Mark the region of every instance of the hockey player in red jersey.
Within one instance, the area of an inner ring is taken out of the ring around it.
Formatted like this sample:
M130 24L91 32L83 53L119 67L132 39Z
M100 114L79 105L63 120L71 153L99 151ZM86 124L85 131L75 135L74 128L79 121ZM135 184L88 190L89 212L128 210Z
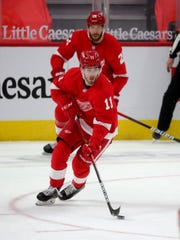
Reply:
M96 50L99 54L102 64L102 71L108 78L111 82L113 86L113 93L117 106L119 99L119 95L122 89L127 82L128 79L126 70L126 66L123 57L122 48L120 42L108 33L104 32L105 18L101 11L94 11L90 13L87 19L87 29L83 30L78 30L73 33L71 37L64 42L61 43L58 49L58 54L53 54L51 58L51 62L52 70L51 74L54 77L62 75L65 71L63 67L65 62L72 58L75 53L76 53L79 60L82 51L89 50ZM55 116L56 134L58 135L68 118L62 111L58 104L55 110ZM53 145L47 144L44 148L44 152L51 153L53 150Z
M56 95L53 96L54 101L60 105L63 112L69 116L69 120L64 127L58 136L58 141L52 154L51 164L50 185L48 189L39 193L37 196L38 201L36 205L53 204L58 196L61 200L66 200L72 197L77 193L84 188L90 169L91 161L96 161L110 144L113 138L117 134L118 118L116 104L113 98L113 89L112 85L105 75L101 73L102 68L99 54L95 51L85 51L81 53L80 60L80 67L69 69L64 76L56 77L52 84L52 89L56 89ZM78 149L72 161L72 167L74 175L71 183L67 187L63 188L67 166L67 162L72 152L76 150Z

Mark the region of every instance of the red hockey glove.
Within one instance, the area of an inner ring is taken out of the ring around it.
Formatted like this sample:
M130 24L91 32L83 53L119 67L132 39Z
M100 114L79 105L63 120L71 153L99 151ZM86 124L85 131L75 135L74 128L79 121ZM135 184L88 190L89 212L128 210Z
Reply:
M63 71L55 73L55 77L64 76L65 72L66 71Z
M82 160L83 160L88 163L91 163L93 160L93 152L92 147L87 144L84 144L82 147L82 153L81 151L82 155Z
M50 61L52 68L51 74L53 78L56 77L59 72L63 72L65 71L63 67L64 63L64 60L57 54L53 54L51 57Z
M62 78L63 80L63 78L65 74L65 72L58 72L58 74L57 72L53 78L53 82L59 89L59 85L58 87L59 83L58 85L59 82Z
M68 103L63 106L62 107L61 109L68 114L69 118L71 118L71 119L75 117L76 114L75 109L73 105L73 103L74 102L70 101Z
M98 147L93 145L94 144L88 143L90 144L84 144L82 147L81 154L82 152L82 160L83 160L88 163L92 163L94 160L95 153L101 149L101 146L98 145Z

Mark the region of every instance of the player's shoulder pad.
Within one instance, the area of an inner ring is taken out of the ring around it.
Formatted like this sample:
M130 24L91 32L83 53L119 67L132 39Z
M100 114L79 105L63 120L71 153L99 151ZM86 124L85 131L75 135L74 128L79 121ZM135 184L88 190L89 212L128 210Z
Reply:
M81 72L79 67L74 67L70 68L66 73L65 76L69 76L70 74L70 76Z
M109 89L113 89L112 84L108 78L102 73L101 73L97 82L97 88L101 89L101 91L100 92L108 89L111 90Z
M114 42L120 42L116 39L118 38L116 38L111 34L107 32L106 33L105 31L104 36L107 40L110 40Z
M118 40L112 35L108 33L104 33L104 39L106 43L107 47L111 48L111 50L118 48L118 49L121 48L121 44L119 40Z
M73 39L74 38L84 36L82 35L87 34L87 30L83 29L79 29L81 30L75 30L72 34Z

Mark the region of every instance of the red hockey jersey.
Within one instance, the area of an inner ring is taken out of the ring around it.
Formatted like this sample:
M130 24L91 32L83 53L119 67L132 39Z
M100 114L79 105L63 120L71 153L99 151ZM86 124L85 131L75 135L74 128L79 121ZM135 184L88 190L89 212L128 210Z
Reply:
M85 86L84 82L80 68L72 68L63 76L65 77L55 78L52 84L51 89L52 91L59 88L59 91L56 91L57 94L53 95L52 97L54 101L62 106L69 101L68 95L72 96L76 102L79 109L78 113L80 116L80 124L83 130L87 133L100 141L104 138L107 139L111 139L117 134L118 118L116 107L116 105L113 99L113 89L112 85L108 79L101 73L92 87L87 87Z

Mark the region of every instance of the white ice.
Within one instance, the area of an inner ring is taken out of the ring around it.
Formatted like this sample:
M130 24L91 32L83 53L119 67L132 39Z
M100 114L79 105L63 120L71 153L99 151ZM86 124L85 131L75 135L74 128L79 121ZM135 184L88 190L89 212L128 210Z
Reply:
M63 201L57 200L55 204L51 206L35 206L36 196L38 192L47 188L49 184L49 169L51 156L42 155L42 150L43 146L47 142L0 142L0 239L5 240L48 240L52 239L67 240L163 240L180 239L178 225L178 211L180 207L180 148L178 142L161 141L154 143L150 141L114 141L97 163L98 169L113 208L121 207L120 213L125 216L125 220L118 219L110 214L109 210L95 172L92 167L85 189L69 201ZM70 158L66 182L70 181L72 176Z

